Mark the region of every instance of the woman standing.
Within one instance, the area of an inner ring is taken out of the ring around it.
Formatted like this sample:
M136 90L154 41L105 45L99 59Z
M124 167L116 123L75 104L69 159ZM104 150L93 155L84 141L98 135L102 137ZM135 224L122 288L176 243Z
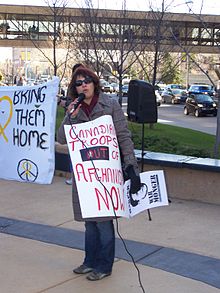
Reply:
M84 123L98 118L104 115L111 115L116 132L124 168L127 174L127 178L131 178L131 187L132 193L136 193L140 188L140 180L137 162L134 153L133 143L131 137L124 114L118 102L101 92L99 78L94 72L89 69L84 67L80 67L73 73L69 88L69 95L73 100L68 107L67 112L57 134L57 139L59 143L66 144L64 125L69 124ZM107 276L111 275L115 252L115 237L114 226L112 217L83 218L80 207L75 178L73 177L72 199L73 203L74 219L77 221L85 221L85 256L83 264L72 271L77 274L83 274L90 273L87 277L88 280L93 281L100 280ZM84 101L73 111L78 95L82 93L85 95Z

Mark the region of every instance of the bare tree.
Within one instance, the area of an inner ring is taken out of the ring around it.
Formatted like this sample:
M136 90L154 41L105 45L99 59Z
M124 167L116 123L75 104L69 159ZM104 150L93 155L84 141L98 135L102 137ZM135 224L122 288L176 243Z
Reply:
M78 21L74 20L77 22L71 24L71 28L70 29L71 33L72 53L75 55L76 59L81 61L86 64L94 70L100 76L102 76L104 72L106 66L107 60L105 52L102 49L99 44L97 35L95 29L96 24L91 25L91 21L96 21L98 14L99 9L95 9L91 7L92 3L86 3L90 7L86 9L81 9L81 16Z
M78 43L81 56L84 56L87 63L89 62L96 67L96 72L101 73L103 68L106 69L106 64L108 64L109 75L114 76L119 82L119 103L122 104L122 89L123 79L125 75L133 65L137 59L140 53L142 44L141 31L139 26L128 21L128 12L126 9L126 1L123 1L121 11L116 11L108 10L94 9L92 0L85 0L86 9L81 9L82 16L86 21L82 24L78 24L77 30L78 30L77 36L81 39ZM103 14L105 14L105 18L103 20Z
M68 61L72 58L70 49L72 45L70 41L70 36L67 32L68 30L69 24L65 17L65 10L68 3L67 0L45 0L46 7L45 8L45 15L40 18L37 27L34 23L33 26L28 28L24 28L24 31L26 31L27 38L31 40L34 46L44 57L53 68L53 73L56 77L59 68L63 68L60 70L61 76L61 81L64 76ZM52 42L52 54L48 54L48 50L43 48L40 44L40 38L42 34L46 34L47 42ZM64 56L58 58L57 49L61 49L65 50ZM41 26L41 28L38 27Z
M149 1L149 6L150 10L148 13L148 22L145 23L146 29L146 35L145 46L142 53L139 58L139 64L148 80L150 82L154 85L162 80L161 79L166 77L162 71L165 63L166 63L166 58L172 51L174 54L173 61L170 65L170 72L176 71L180 65L182 61L183 57L181 55L181 48L177 46L174 36L178 37L180 33L180 23L174 21L172 14L168 12L171 7L172 1L167 5L165 0L162 0L161 3L160 9L155 10L155 7L152 6L152 1ZM170 33L172 29L173 33ZM149 24L149 19L151 20Z

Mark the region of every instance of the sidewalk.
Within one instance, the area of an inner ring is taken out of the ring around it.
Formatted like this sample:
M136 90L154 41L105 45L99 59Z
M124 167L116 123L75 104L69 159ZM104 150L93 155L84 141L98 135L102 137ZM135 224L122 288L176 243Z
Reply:
M112 275L108 278L98 282L90 282L83 276L79 276L72 273L72 269L82 262L83 256L84 224L73 221L71 201L71 187L66 185L62 177L55 177L51 185L26 184L13 181L0 180L0 275L1 293L38 293L42 292L55 293L84 293L92 290L96 293L125 292L134 293L143 292L138 281L137 271L129 256L126 252L120 239L116 240L116 257ZM180 200L171 199L172 203L167 207L162 207L150 210L153 221L149 221L147 212L141 213L130 220L124 219L119 219L119 231L135 261L140 271L140 278L146 293L212 293L219 292L220 286L220 252L219 248L220 238L219 226L220 220L220 206Z

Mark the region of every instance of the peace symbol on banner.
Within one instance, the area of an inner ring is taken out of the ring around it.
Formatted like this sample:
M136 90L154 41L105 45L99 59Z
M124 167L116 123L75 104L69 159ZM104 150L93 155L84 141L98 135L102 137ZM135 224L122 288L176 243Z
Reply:
M37 179L38 175L38 168L36 164L32 161L27 159L23 159L21 160L20 160L17 167L17 171L20 178L24 181L33 182Z

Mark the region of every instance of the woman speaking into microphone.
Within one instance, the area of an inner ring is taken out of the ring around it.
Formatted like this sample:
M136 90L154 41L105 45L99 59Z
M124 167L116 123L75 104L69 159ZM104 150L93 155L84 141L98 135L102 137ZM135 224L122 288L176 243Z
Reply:
M127 126L127 121L121 108L118 102L101 91L100 82L98 76L92 71L85 67L80 67L73 73L69 87L69 97L73 100L68 107L67 112L57 134L57 139L59 143L66 144L66 139L64 129L64 125L78 124L90 121L98 118L104 115L110 115L113 121L120 150L122 165L127 179L131 178L131 192L135 193L139 190L141 186L138 167L134 152L134 148L130 132ZM114 217L106 217L84 218L82 216L75 179L73 175L72 198L74 217L76 221L85 221L85 255L83 263L72 271L77 274L88 274L87 279L91 281L97 281L111 275L114 261L115 251L115 246ZM90 191L88 189L88 197Z

